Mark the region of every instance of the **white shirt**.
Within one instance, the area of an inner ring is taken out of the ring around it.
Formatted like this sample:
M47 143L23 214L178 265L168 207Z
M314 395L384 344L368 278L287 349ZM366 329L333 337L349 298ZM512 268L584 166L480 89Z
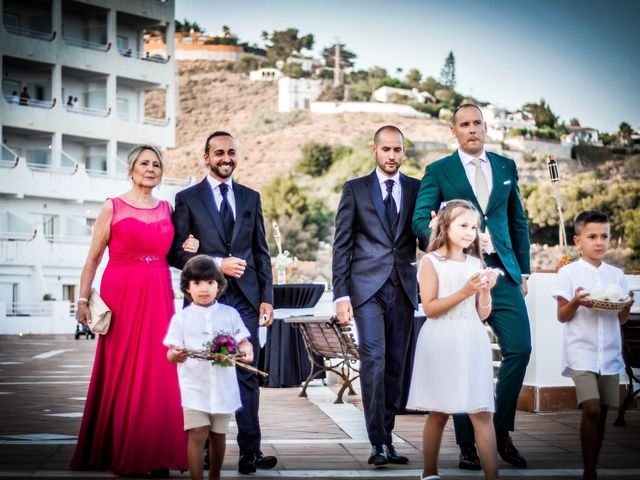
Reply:
M178 374L181 393L182 406L197 410L214 414L233 413L242 406L235 368L231 367L213 366L210 361L190 358L178 365ZM204 344L220 332L228 333L238 342L251 336L239 314L234 308L216 302L207 308L193 304L173 316L167 335L163 343L167 346L181 347L190 350L205 350Z
M617 374L625 368L621 352L621 342L620 327L617 312L603 312L580 306L572 319L564 323L562 369L562 376L570 376L572 370L589 371L605 375ZM629 290L622 270L604 263L596 267L581 259L573 263L564 266L558 271L555 290L553 294L554 298L563 298L569 301L574 297L576 288L581 287L587 291L596 286L618 284L625 292Z
M400 213L401 191L400 178L400 174L398 171L394 176L390 177L386 176L377 166L375 171L377 176L382 197L383 202L387 196L387 187L385 182L388 180L394 180L394 183L392 191L392 195L396 205L397 212Z
M472 188L474 195L476 195L475 175L476 171L476 166L471 161L478 157L481 161L480 167L487 181L487 186L489 194L491 193L493 183L491 165L489 161L485 150L482 151L480 155L474 157L474 156L468 154L460 149L458 149L458 153L464 168L468 180ZM483 252L490 254L496 252L491 239L489 236L489 245ZM485 226L485 233L490 234L489 230Z
M493 181L492 180L492 174L491 165L489 161L485 150L483 150L479 156L473 156L468 154L460 149L458 149L458 154L462 162L468 180L473 190L474 194L476 194L475 176L476 166L471 163L473 159L478 158L481 160L481 169L487 181L488 192L491 193Z
M221 182L214 178L210 175L207 175L207 178L212 190L216 207L219 211L222 200L223 198L219 186L223 182ZM229 187L227 195L227 199L232 211L233 216L235 221L236 215L236 209L233 185L233 181L230 177L226 183Z

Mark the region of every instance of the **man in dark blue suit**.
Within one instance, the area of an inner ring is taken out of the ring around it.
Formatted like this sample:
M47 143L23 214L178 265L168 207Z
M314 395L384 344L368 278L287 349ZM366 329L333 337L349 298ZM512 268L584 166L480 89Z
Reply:
M413 323L414 312L418 307L416 269L416 238L411 229L411 222L420 181L401 174L399 170L405 151L403 134L396 126L386 125L375 133L372 149L377 165L372 174L345 182L336 218L336 228L333 249L333 287L337 318L345 325L354 317L358 333L360 364L360 379L367 432L373 449L367 463L380 466L390 463L403 464L408 462L408 458L398 453L392 443L392 433L400 401L403 367Z
M250 339L257 359L259 350L258 327L270 325L273 319L271 261L266 240L260 197L258 192L232 181L232 174L237 164L237 145L235 139L227 132L216 131L209 136L205 144L203 160L209 169L209 175L201 182L176 194L173 222L175 230L174 241L169 258L170 264L181 270L187 260L197 253L212 255L228 281L228 287L220 299L221 303L234 307L240 314L251 335ZM237 439L240 449L239 472L244 474L256 472L256 468L271 469L278 463L276 457L263 455L260 450L261 434L259 422L259 384L257 375L239 367L237 373L243 407L236 414L238 433ZM182 241L191 234L200 241L198 252L185 252L182 248Z

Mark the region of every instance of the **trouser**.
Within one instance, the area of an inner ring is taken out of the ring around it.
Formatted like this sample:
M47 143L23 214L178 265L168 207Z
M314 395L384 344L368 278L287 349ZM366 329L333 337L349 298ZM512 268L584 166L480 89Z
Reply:
M387 280L377 293L354 310L355 323L358 331L358 348L360 359L360 382L367 434L372 445L391 444L396 412L399 408L402 386L404 365L413 324L414 309L401 284Z

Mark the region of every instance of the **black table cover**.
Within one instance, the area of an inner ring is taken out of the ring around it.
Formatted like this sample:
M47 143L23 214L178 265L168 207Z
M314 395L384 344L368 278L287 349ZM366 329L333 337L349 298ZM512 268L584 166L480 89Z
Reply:
M311 367L305 345L299 330L280 319L275 319L272 325L267 331L267 341L261 353L263 364L263 369L270 374L264 382L263 386L276 388L298 386L308 377ZM316 305L323 293L325 288L324 284L285 284L273 286L274 302L274 309L291 308L312 308ZM324 378L323 374L317 378Z

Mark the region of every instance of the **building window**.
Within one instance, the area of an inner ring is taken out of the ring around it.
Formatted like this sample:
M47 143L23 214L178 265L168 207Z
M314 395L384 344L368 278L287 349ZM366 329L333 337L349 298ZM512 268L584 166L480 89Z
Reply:
M96 222L96 219L94 218L86 218L85 220L87 228L93 229L94 226Z

